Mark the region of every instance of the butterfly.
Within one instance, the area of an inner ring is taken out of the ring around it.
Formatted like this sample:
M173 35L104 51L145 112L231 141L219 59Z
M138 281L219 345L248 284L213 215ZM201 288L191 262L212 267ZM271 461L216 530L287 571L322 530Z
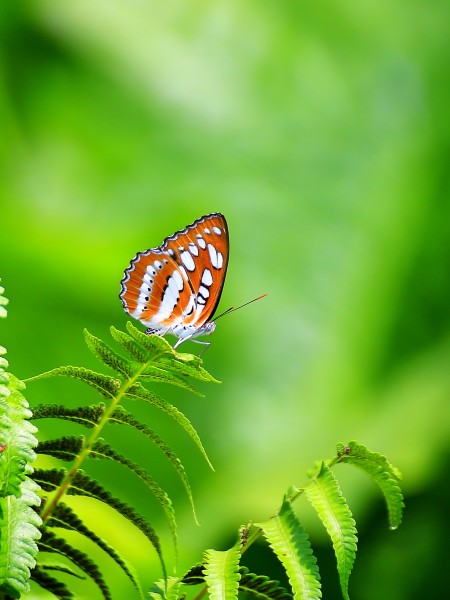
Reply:
M125 271L121 284L120 298L126 312L147 327L146 333L162 335L170 333L178 337L175 348L185 341L190 340L209 346L211 343L195 339L199 336L212 334L217 324L212 319L220 300L228 266L229 250L228 226L224 216L220 213L211 213L198 219L183 229L164 239L161 245L136 254Z

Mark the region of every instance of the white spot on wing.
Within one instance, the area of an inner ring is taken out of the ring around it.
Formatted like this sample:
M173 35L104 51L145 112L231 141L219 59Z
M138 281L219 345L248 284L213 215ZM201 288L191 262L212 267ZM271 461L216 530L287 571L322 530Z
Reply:
M207 299L208 298L210 294L208 289L206 287L202 286L200 286L199 290L199 294L205 299Z
M210 234L211 233L209 228L204 228L204 232L207 234Z
M178 290L180 290L181 291L183 289L184 285L183 279L179 271L174 271L174 272L171 278L176 283Z
M217 255L217 259L218 269L221 269L223 265L223 256L221 252L218 252Z
M195 269L195 263L191 254L187 251L183 251L180 256L182 261L186 268L190 271L194 271Z
M219 268L218 263L218 256L217 251L213 245L212 244L208 244L208 250L212 266L217 269Z
M213 230L217 235L221 235L222 232L221 229L215 226L214 225Z
M210 270L205 268L202 275L201 282L208 287L212 285L213 281L212 275Z
M190 242L189 245L189 250L193 256L198 256L199 252L197 246L192 242Z
M200 248L205 249L206 247L206 243L204 239L199 234L198 237L198 244Z

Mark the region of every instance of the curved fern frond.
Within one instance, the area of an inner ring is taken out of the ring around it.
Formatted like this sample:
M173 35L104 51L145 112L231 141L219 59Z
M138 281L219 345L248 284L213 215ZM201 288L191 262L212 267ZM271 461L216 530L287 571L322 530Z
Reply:
M29 591L30 570L35 567L38 548L36 541L41 535L38 529L42 522L34 508L40 506L39 487L29 477L33 470L31 464L36 456L34 449L38 443L34 434L38 429L27 420L32 416L28 403L22 394L25 384L6 371L9 362L5 359L6 349L0 345L0 597L16 597ZM0 319L7 316L6 306L9 301L3 296L4 288L0 286Z
M404 507L403 495L397 482L402 478L400 472L392 465L387 461L386 457L378 453L368 450L365 446L354 441L352 441L346 446L339 444L337 448L338 457L333 462L344 462L352 464L367 473L375 482L380 488L384 496L387 506L389 518L390 529L394 530L400 525Z
M105 541L96 535L92 530L87 527L83 523L69 506L64 503L60 502L56 507L49 518L46 523L46 527L58 527L78 532L93 542L112 558L122 569L129 578L139 593L140 596L143 597L143 593L136 576L133 572L130 566L120 554Z
M132 385L125 394L125 397L133 400L143 400L154 406L167 414L181 426L197 446L212 470L214 469L205 450L197 432L187 417L173 405L146 389L139 382Z
M57 536L47 528L43 528L42 537L38 543L40 550L44 552L57 553L68 558L94 581L100 589L105 600L111 600L111 594L109 588L106 583L103 576L94 561L89 558L87 554L73 547L63 539Z
M337 561L337 565L342 593L345 599L349 600L348 591L348 582L356 555L356 532L355 523L350 510L341 492L333 472L322 462L318 474L312 477L310 484L305 489L306 496L323 523L332 541Z
M51 440L47 440L40 443L37 449L37 453L52 456L61 460L72 461L81 451L85 443L85 436L64 436L64 437Z
M74 597L66 585L49 574L46 568L38 565L33 571L32 576L32 580L36 582L39 586L53 594L57 598L60 600L70 600Z
M166 575L166 569L162 554L159 538L151 525L129 505L119 500L113 496L99 484L87 475L81 471L77 471L67 491L67 495L79 495L94 498L107 504L116 510L137 527L141 530L154 547L158 555L164 576ZM33 477L45 491L55 491L62 483L66 474L65 469L36 469Z
M36 541L42 536L39 530L41 519L32 507L40 505L40 499L37 493L40 487L27 477L21 484L20 489L21 495L18 499L14 494L6 498L0 498L0 595L16 597L29 591L29 583L30 571L35 567L38 548Z
M204 579L208 587L209 596L212 600L237 599L240 575L239 571L240 549L240 542L227 551L218 551L210 549L206 551L203 565L204 569Z
M62 366L29 378L25 381L35 381L55 376L64 376L76 379L85 383L96 390L106 398L109 399L113 399L118 392L121 386L121 381L118 379L83 367L69 366Z
M85 580L86 576L78 573L73 569L65 564L57 563L52 562L52 563L43 562L39 562L35 569L41 569L47 572L50 571L54 571L63 573L68 574L81 580Z
M248 568L242 565L239 570L241 575L239 586L239 590L262 600L292 600L293 595L280 585L279 581L275 580L271 580L266 576L257 575L249 572Z
M90 429L94 428L100 421L105 411L106 407L104 403L100 403L84 407L70 408L63 405L48 404L50 405L39 404L34 410L31 420L46 418L52 418L64 420L80 424Z
M38 429L28 421L32 414L22 392L26 385L9 373L5 372L2 366L6 367L8 363L4 358L0 356L0 371L4 382L0 387L0 445L2 449L0 464L0 497L4 497L12 494L18 497L21 493L20 486L26 477L32 470L30 464L37 458L33 448L37 446L37 440L34 434Z
M132 378L135 373L135 370L130 362L110 348L104 341L91 334L85 329L84 332L86 342L89 348L97 358L107 366L120 375L126 378Z
M149 439L158 446L170 461L176 470L184 486L193 511L194 517L198 524L195 510L191 488L184 468L180 460L177 456L158 434L143 423L134 418L134 416L121 406L118 406L109 419L109 423L124 424L131 426L145 435Z
M152 492L165 512L169 525L173 540L175 551L177 555L177 536L175 515L171 500L164 490L158 484L145 470L141 468L134 462L128 459L121 454L112 449L110 445L103 441L97 440L90 452L91 457L97 459L109 459L119 463L125 466L134 472L147 486Z
M293 511L291 504L285 497L281 509L278 514L267 521L256 525L261 528L266 539L285 569L294 593L294 597L303 600L317 600L321 598L320 577L316 559L312 552L309 540L303 527Z

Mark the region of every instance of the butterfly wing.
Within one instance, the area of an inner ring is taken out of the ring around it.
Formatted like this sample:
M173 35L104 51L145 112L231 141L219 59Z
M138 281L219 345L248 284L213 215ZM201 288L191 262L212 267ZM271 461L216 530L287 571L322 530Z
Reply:
M219 213L213 213L198 219L184 229L177 232L165 239L161 246L137 254L125 272L120 296L126 312L138 319L145 325L165 332L182 325L196 329L212 318L219 302L227 269L229 253L228 229L224 216Z

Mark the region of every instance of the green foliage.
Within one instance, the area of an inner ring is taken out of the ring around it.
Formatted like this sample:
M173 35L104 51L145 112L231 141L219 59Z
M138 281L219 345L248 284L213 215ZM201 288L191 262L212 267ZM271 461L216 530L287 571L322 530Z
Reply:
M30 477L33 471L31 464L35 458L34 448L38 443L34 435L36 428L27 421L31 413L22 392L26 386L6 370L8 363L4 357L5 349L0 346L0 595L16 598L29 590L29 581L30 572L35 565L38 548L36 541L40 536L39 527L42 521L33 508L40 506L40 499L38 495L39 487ZM0 318L7 317L6 308L7 302L3 295L4 290L0 285Z
M29 589L28 581L38 550L60 554L95 581L105 599L111 598L111 592L99 568L91 558L54 533L54 529L71 530L89 539L111 557L125 572L142 598L143 592L133 571L117 550L92 531L68 505L62 502L63 495L82 495L108 505L137 527L151 542L159 558L163 575L167 580L167 573L159 536L154 527L129 504L113 496L107 489L81 469L85 459L108 460L128 469L144 482L164 511L171 531L175 550L177 546L176 520L171 500L156 480L138 464L117 451L100 436L107 424L131 427L137 436L146 437L162 451L175 469L185 488L195 517L191 488L183 464L167 443L146 424L141 422L120 403L132 400L149 403L169 415L188 434L210 464L195 428L179 410L144 386L144 382L166 383L197 393L188 378L200 381L217 381L204 370L198 357L175 352L169 344L156 336L148 337L128 323L127 333L111 328L112 336L130 356L122 356L102 340L85 331L86 344L104 364L116 373L112 376L81 367L68 366L57 368L27 380L33 381L56 376L73 378L95 389L105 400L95 405L67 409L64 405L47 404L38 406L33 416L21 392L26 385L5 372L6 360L0 357L0 432L1 436L0 479L1 490L0 509L2 540L0 559L1 590L16 597ZM58 419L83 425L90 433L88 437L71 435L42 441L36 452L70 463L70 468L31 469L30 463L37 457L33 449L38 444L34 434L38 429L28 421L32 419ZM59 598L72 598L71 591L54 576L59 572L77 575L70 567L50 566L41 560L30 576ZM30 507L41 504L36 492L40 489L49 494L39 516ZM2 296L2 315L6 314L4 300Z
M294 512L293 504L301 495L307 499L323 523L331 539L336 556L338 572L344 599L349 600L348 584L356 553L356 528L351 512L341 492L331 467L340 462L355 464L359 461L372 461L378 468L364 468L376 480L384 481L398 471L390 465L384 457L355 442L351 442L346 446L339 444L335 458L320 463L310 474L309 480L303 488L289 488L277 513L265 522L243 527L239 530L240 543L227 552L206 551L204 563L191 568L180 581L185 585L199 585L206 581L210 598L236 597L236 585L240 591L257 598L286 599L293 597L302 600L318 600L322 595L318 565L305 530L300 520ZM292 595L275 581L271 581L266 577L251 573L244 567L237 568L241 557L262 534L286 571L292 590ZM401 492L395 486L384 486L382 489L388 503L400 518L403 507Z
M337 560L337 565L341 587L344 598L348 600L348 582L356 555L356 532L355 523L350 510L341 492L337 481L333 473L325 464L321 463L318 474L312 477L310 485L306 486L305 491L306 496L325 526L332 541Z
M24 384L5 372L6 360L2 359L0 375L1 425L0 456L1 480L0 515L1 549L0 556L1 592L15 598L28 591L30 573L37 583L61 599L72 598L70 588L58 581L58 572L80 578L80 571L95 582L105 600L113 596L101 570L92 558L59 535L55 530L76 532L95 544L119 566L130 580L141 598L145 596L133 570L116 549L89 528L70 506L61 500L66 496L84 496L109 506L141 531L153 546L159 559L163 576L150 593L153 599L175 600L183 595L183 586L206 585L199 597L207 592L212 599L237 598L240 593L261 599L287 600L292 597L301 600L319 600L322 594L318 564L305 529L292 504L301 496L306 498L324 525L333 545L344 600L350 600L348 585L356 554L356 526L332 469L339 463L354 465L368 474L380 488L386 500L391 529L400 525L404 504L399 485L400 473L384 457L355 442L339 444L334 458L318 463L303 488L289 488L278 511L267 521L240 527L237 542L229 551L205 550L203 563L194 567L183 577L168 577L160 539L154 527L129 504L114 496L101 484L81 469L85 459L107 460L130 471L144 482L165 513L172 535L175 551L177 546L176 520L171 500L159 483L138 464L113 448L101 435L107 423L131 427L135 434L147 438L165 455L182 481L194 511L190 485L181 461L164 440L146 424L141 422L121 404L130 400L147 402L170 416L189 436L208 460L198 435L191 423L180 411L145 387L144 382L163 382L191 391L195 391L188 377L203 381L216 381L203 369L199 357L175 352L165 340L155 336L145 336L129 323L125 332L112 328L113 339L129 354L123 357L102 340L85 332L87 345L103 363L115 372L114 376L79 367L61 367L35 377L33 381L52 376L71 377L95 389L104 400L95 405L70 409L56 404L40 405L34 415L35 419L57 419L83 425L90 435L68 435L40 442L37 453L69 463L68 468L32 468L30 462L35 459L36 429L29 421L32 415L22 394ZM261 535L265 538L286 572L291 588L290 592L262 574L251 573L240 564L242 556ZM58 554L66 560L63 564L53 563L40 556L36 567L37 549L44 554ZM33 508L42 501L37 492L48 493L39 517Z
M240 575L239 571L240 551L240 544L237 544L226 551L218 551L210 549L205 552L204 567L204 576L208 589L209 597L213 600L220 600L224 598L230 599L238 597L238 592Z
M298 598L310 600L315 600L321 597L319 580L320 580L317 562L313 554L307 534L294 513L290 502L285 498L279 513L269 520L256 526L260 528L271 547L285 568L294 593L294 598Z

